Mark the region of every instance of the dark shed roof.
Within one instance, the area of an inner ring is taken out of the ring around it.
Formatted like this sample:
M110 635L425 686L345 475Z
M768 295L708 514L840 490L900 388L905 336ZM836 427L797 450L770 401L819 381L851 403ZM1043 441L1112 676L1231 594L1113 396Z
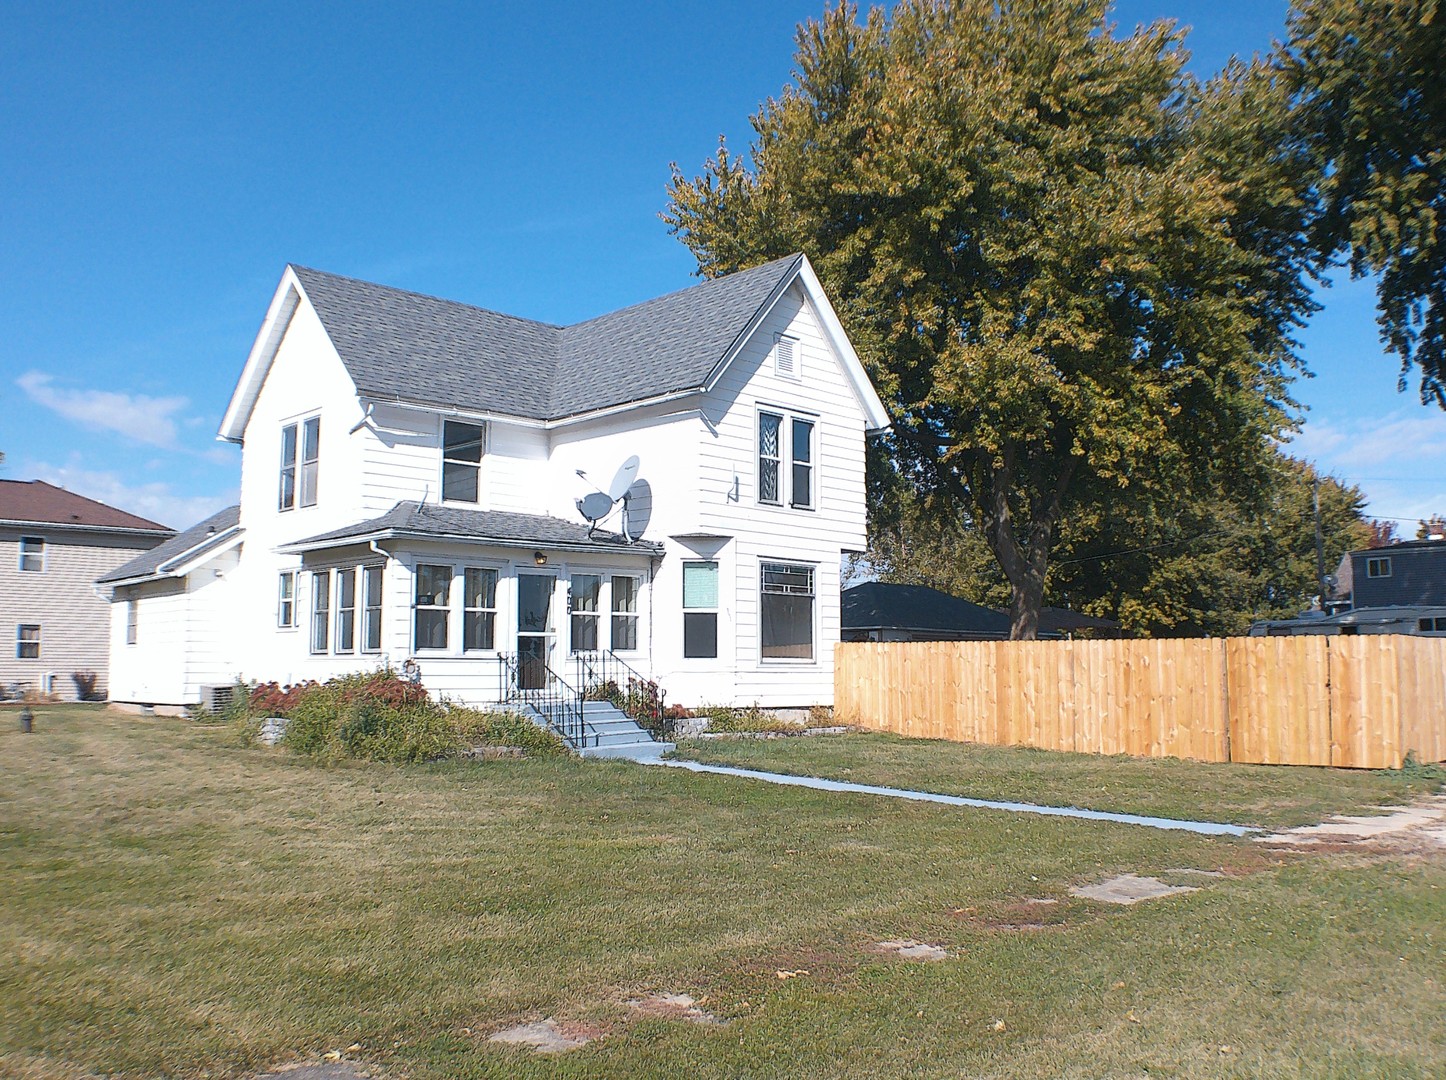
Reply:
M842 626L845 631L899 630L962 634L983 638L1008 638L1011 619L1002 612L967 601L925 586L867 582L847 588L842 593Z

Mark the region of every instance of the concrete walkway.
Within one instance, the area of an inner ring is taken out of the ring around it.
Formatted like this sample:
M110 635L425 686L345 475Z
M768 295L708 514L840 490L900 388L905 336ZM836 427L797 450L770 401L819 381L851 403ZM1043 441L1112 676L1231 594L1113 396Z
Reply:
M693 772L726 775L772 783L826 791L865 794L933 803L1145 826L1158 829L1185 831L1208 835L1241 836L1260 831L1251 827L1222 823L1192 821L1015 802L1004 802L837 781L819 778L775 773L673 759L653 759L642 763L686 769Z

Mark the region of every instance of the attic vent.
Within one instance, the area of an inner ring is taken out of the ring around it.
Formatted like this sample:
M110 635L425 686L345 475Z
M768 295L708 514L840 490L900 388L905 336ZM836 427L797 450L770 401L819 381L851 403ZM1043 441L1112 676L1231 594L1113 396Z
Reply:
M775 346L775 369L777 375L792 379L800 378L796 357L796 340L788 337L777 336Z

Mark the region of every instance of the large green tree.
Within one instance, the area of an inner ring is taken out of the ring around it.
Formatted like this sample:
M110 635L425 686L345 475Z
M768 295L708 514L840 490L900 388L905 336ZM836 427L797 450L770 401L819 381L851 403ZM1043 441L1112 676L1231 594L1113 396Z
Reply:
M1292 113L1295 134L1317 156L1322 211L1315 236L1324 257L1346 252L1353 275L1378 274L1378 319L1384 343L1401 359L1401 389L1413 364L1419 367L1421 399L1446 406L1446 176L1446 15L1439 0L1297 0L1288 21L1288 39L1279 57L1294 94Z
M977 526L1010 587L1014 637L1033 637L1061 524L1102 519L1112 507L1162 516L1231 485L1263 482L1272 438L1291 422L1286 388L1295 360L1289 332L1311 307L1303 283L1302 183L1273 126L1284 110L1271 72L1238 66L1206 89L1185 74L1181 33L1162 23L1120 38L1106 22L1105 0L918 0L860 18L856 7L836 7L798 31L795 81L751 119L757 139L742 157L723 144L698 177L674 173L666 219L710 277L801 248L813 259L896 422L874 475L919 494L918 504L942 522Z

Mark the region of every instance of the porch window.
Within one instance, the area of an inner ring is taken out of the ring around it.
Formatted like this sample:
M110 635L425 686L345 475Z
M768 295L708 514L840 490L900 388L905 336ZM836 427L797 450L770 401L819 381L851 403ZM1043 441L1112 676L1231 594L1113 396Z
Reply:
M19 543L19 558L18 569L22 572L43 572L45 555L45 541L43 537L27 536L22 536Z
M414 602L414 633L416 649L445 650L448 646L448 629L449 599L452 570L450 566L422 564L416 567Z
M351 568L336 571L336 588L337 597L335 651L339 653L351 653L355 648L356 606L356 570Z
M615 651L635 651L638 647L638 603L639 579L628 576L612 576L611 581L611 648Z
M715 561L683 562L684 658L717 658L718 589L719 564Z
M129 598L126 603L126 645L137 645L138 637L138 600Z
M479 476L484 447L485 429L480 425L450 421L443 421L443 464L442 495L443 501L477 503L479 499Z
M569 594L569 612L571 616L571 652L576 653L597 651L599 647L599 630L601 587L602 579L600 575L588 574L574 574L571 579Z
M16 659L40 659L41 631L40 625L34 624L23 624L16 627Z
M496 596L497 570L482 568L466 568L464 575L464 651L495 649Z
M328 651L329 637L331 570L312 572L312 606L311 653L324 653Z
M363 579L363 621L362 650L368 652L377 652L381 651L382 629L382 582L383 568L379 566L369 566L362 569Z
M296 571L286 571L279 574L278 585L277 627L282 628L293 628L297 625L295 602L296 578Z
M764 659L812 659L814 655L814 631L815 567L808 565L765 562L761 564L761 654Z

